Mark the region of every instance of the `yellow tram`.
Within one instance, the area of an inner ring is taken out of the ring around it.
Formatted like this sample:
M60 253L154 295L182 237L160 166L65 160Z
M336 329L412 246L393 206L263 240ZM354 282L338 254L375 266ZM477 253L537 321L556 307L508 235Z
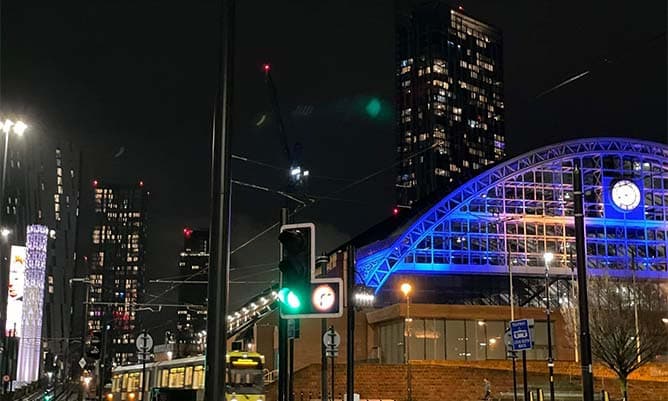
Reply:
M261 401L265 400L264 387L265 382L264 371L264 356L258 353L252 352L233 351L226 354L227 378L228 390L226 396L226 401Z
M205 371L205 356L195 356L163 361L146 363L146 374L147 378L146 393L150 394L160 389L183 390L190 390L196 393L196 400L201 401L204 397ZM226 357L228 393L226 397L227 401L262 401L266 399L265 392L264 356L254 352L231 351ZM115 401L137 401L141 399L148 399L150 397L140 398L141 386L142 364L115 367L112 371L112 386L110 396L106 398Z

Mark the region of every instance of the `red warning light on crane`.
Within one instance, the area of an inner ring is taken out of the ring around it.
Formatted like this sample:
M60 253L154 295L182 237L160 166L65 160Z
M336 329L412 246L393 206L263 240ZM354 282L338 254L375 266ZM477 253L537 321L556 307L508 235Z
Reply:
M271 68L270 64L265 64L263 65L263 69L265 72L269 72Z
M187 227L183 229L183 233L185 238L188 239L190 239L193 232L194 231L190 228Z

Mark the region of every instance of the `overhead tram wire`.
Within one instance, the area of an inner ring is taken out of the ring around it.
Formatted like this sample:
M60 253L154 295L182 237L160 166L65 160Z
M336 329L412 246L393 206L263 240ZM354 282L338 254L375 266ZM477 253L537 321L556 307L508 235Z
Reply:
M269 168L283 172L289 172L289 169L284 168L268 163L248 158L243 156L237 155L232 155L233 159L265 167ZM340 181L347 182L354 181L351 179L342 178L320 175L313 175L313 174L308 177L313 178L334 181Z
M319 198L326 200L364 182L381 174L395 167L401 163L418 156L441 145L441 142L437 142L426 148L405 157L388 166L376 171L353 182L325 196ZM234 249L230 251L230 256L249 245L258 239L279 226L281 222L276 222L261 231ZM236 184L262 190L268 192L283 192L281 191L275 191L268 188L235 180L231 180ZM309 205L303 202L289 213L290 216L295 215L308 206L311 206L319 204L317 197L313 197L317 200ZM148 300L147 302L152 302L177 288L177 287L186 283L182 283L173 285L161 293ZM189 281L197 275L207 271L209 269L205 268L187 277L182 281ZM236 156L238 160L248 159ZM234 271L233 267L230 271Z
M426 148L407 156L404 158L394 163L389 166L376 171L349 184L331 193L328 197L331 197L339 194L351 188L394 168L401 163L407 160L409 160L437 147L443 144L441 142L437 142ZM280 225L280 222L276 222L269 226L240 245L231 251L230 254L237 252ZM288 215L292 216L300 212L305 206L296 208ZM316 204L319 202L314 202L311 206Z
M193 283L193 278L204 273L208 272L208 266L194 273L181 280L173 280L173 282L163 284L173 284L161 293L155 295L151 294L151 299L146 302L151 303L157 299L162 297L168 293L174 290L180 286L188 283L199 284L199 281ZM261 264L258 264L238 267L230 269L230 272L239 270L257 268L262 267L275 266L277 263L265 263ZM157 280L167 280L168 278L162 278L151 280L155 283L158 284L161 283ZM235 278L237 280L244 277L249 277L252 275L242 275ZM258 272L257 274L265 273L278 269L272 269L265 272ZM175 278L182 278L179 276Z

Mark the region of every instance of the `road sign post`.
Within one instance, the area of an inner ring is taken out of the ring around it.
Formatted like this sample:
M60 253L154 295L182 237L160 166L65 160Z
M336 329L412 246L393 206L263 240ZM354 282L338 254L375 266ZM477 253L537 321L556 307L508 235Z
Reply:
M331 326L323 336L323 343L326 349L326 356L331 359L331 394L332 400L334 399L335 367L335 358L338 354L339 347L341 340L340 335L335 331L333 326Z
M142 365L141 388L141 395L140 400L143 401L145 400L146 386L146 360L150 351L153 346L153 341L152 337L148 334L146 330L143 330L142 334L139 335L136 340L136 346L140 353L142 357Z
M533 333L534 323L533 319L524 319L520 320L515 320L510 322L510 339L506 339L507 343L509 342L513 351L522 351L523 377L523 387L525 399L528 399L527 371L526 370L526 350L533 349Z

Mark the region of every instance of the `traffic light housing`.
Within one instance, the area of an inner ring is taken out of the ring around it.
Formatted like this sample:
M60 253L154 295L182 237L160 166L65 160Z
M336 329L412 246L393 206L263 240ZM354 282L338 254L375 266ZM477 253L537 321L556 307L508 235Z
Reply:
M311 223L283 225L280 230L279 239L281 247L281 260L279 264L279 269L281 273L281 282L278 296L280 303L281 318L320 318L341 316L343 311L342 302L343 286L341 278L315 279L315 226Z

